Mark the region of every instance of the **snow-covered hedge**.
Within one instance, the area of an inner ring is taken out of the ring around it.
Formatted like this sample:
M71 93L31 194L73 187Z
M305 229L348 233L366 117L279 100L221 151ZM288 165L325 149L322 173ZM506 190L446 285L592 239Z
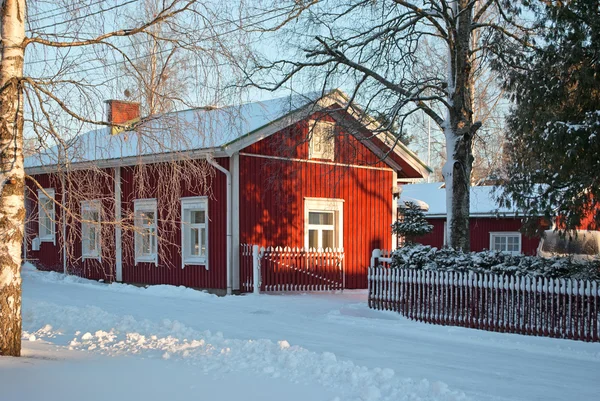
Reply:
M557 258L545 259L533 256L516 256L494 251L487 251L466 253L447 248L439 249L422 245L412 245L403 247L395 251L392 256L392 267L401 267L421 270L470 271L482 273L489 272L500 274L522 276L539 276L551 278L563 278L567 277L581 279L600 280L600 261L586 262L576 262L568 258Z

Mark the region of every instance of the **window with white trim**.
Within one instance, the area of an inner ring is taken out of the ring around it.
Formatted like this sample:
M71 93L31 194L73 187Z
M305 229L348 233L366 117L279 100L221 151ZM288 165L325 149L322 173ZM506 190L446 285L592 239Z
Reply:
M503 252L514 254L516 255L521 254L521 233L517 232L490 232L490 250L498 251Z
M51 188L47 188L43 190L38 190L38 236L41 242L51 242L55 243L55 200L55 190Z
M181 221L182 249L182 268L186 265L204 265L208 268L207 260L208 248L208 201L207 197L189 197L181 199L181 213L182 217Z
M91 201L85 201L81 202L81 210L82 254L82 259L100 259L101 253L101 200L93 200Z
M335 123L327 121L312 121L309 125L311 132L309 147L309 159L321 159L334 160L335 142Z
M140 199L134 201L134 209L135 221L134 225L135 235L135 262L151 262L157 264L158 262L157 244L158 240L157 233L157 204L156 199Z
M305 198L305 248L323 249L330 248L334 249L343 248L343 200L338 199L318 198Z

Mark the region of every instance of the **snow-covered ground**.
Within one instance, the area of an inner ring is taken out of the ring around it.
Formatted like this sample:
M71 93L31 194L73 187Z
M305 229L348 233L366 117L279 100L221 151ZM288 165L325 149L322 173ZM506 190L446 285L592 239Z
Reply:
M24 269L23 311L24 358L0 358L0 400L147 400L316 400L332 401L361 400L436 400L596 400L600 391L600 345L421 324L409 321L392 312L368 310L365 291L346 291L342 294L266 295L221 298L184 288L157 286L146 289L117 284L108 285L53 273L37 272L28 267Z

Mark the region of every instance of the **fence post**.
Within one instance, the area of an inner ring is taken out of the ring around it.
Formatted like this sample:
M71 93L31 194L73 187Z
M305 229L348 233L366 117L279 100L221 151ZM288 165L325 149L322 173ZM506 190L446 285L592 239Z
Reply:
M382 254L380 249L374 249L372 252L371 263L371 267L376 267L378 264L379 266L379 257L380 259Z
M252 250L253 272L253 293L257 295L260 291L260 282L261 278L260 271L260 266L259 249L258 245L253 245Z

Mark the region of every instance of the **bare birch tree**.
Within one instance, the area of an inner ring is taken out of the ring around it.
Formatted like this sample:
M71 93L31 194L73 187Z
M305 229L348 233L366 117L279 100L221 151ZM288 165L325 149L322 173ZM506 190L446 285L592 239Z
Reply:
M247 67L249 84L268 90L313 85L318 88L340 87L348 91L351 101L358 103L365 114L385 113L390 124L397 124L402 131L416 111L422 111L444 132L447 158L442 173L446 184L449 245L454 248L469 250L469 190L473 165L473 145L475 137L482 126L482 120L476 120L474 111L475 79L478 70L485 68L490 54L501 54L504 46L528 47L528 27L514 16L518 15L515 2L503 0L380 0L346 0L339 1L303 2L293 1L294 8L282 22L263 27L263 31L283 31L287 39L281 42L298 50L293 54L272 52ZM431 49L444 56L431 58ZM273 8L282 2L269 4ZM390 127L383 125L381 131ZM508 9L515 12L504 13Z
M232 75L229 49L243 45L240 30L222 17L231 12L241 13L239 5L229 9L227 4L185 0L126 1L62 0L55 2L32 2L24 0L3 0L0 12L2 34L0 82L0 140L1 152L0 192L0 355L20 355L21 328L21 245L23 240L25 215L24 194L27 179L43 192L41 185L25 175L23 157L24 130L26 130L28 147L35 151L55 147L57 169L52 176L66 193L58 207L62 207L62 225L78 226L88 218L80 208L80 201L99 198L103 205L102 213L107 213L106 220L102 219L102 231L117 224L126 229L133 229L132 216L123 216L123 220L115 221L110 198L104 201L101 189L111 185L113 179L107 171L92 165L85 171L73 171L71 161L81 156L78 135L93 128L115 126L105 119L104 99L121 96L124 65L138 77L137 82L147 82L141 90L151 91L152 110L159 111L182 105L214 104L222 100L223 93L218 89L224 74ZM136 135L139 146L158 148L165 152L173 151L173 159L160 165L160 169L161 187L152 190L172 194L187 180L182 172L192 168L196 186L210 185L211 172L206 163L195 160L186 160L175 151L182 148L176 130L169 125L169 138L164 135L165 122L159 127L153 119L142 119L129 134ZM190 84L188 92L180 87L165 89L165 71L172 68L173 55L183 57L185 53L194 64L186 66L185 73ZM141 61L161 57L161 71L154 69L156 79L148 81L148 65ZM138 189L141 194L150 189L142 178ZM176 217L166 212L165 216L172 224ZM73 235L81 237L81 231L73 230ZM239 19L251 24L251 17ZM154 7L149 13L148 3ZM25 59L25 48L30 49Z

